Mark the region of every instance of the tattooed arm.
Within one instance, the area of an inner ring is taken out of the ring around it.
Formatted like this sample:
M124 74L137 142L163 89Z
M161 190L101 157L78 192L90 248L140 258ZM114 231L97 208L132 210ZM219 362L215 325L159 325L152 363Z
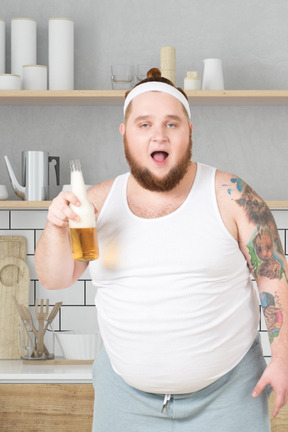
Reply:
M271 385L275 392L275 404L273 412L274 418L287 402L288 398L288 276L288 265L283 251L274 219L269 209L263 200L246 184L239 178L221 172L216 178L216 185L220 210L225 224L236 239L243 254L257 283L262 307L267 327L271 349L271 361L253 391L252 397L257 397L267 385ZM230 229L229 224L234 230Z

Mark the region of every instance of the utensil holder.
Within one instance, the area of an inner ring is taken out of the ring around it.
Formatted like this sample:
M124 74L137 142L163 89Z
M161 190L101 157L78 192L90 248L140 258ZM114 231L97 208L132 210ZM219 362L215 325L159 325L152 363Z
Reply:
M38 351L38 344L37 337L29 326L22 323L19 326L19 340L20 354L22 359L27 360L49 360L54 359L55 355L55 334L50 324L47 329L44 335L44 348L43 353L39 354Z

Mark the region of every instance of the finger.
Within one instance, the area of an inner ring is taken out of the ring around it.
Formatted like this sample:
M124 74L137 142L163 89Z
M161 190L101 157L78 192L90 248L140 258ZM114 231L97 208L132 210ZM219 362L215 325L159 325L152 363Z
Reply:
M67 218L61 213L62 214L58 217L56 214L48 213L47 220L49 223L58 227L63 228L68 227L69 223Z
M60 208L67 218L75 221L79 221L79 216L73 210L73 206L76 207L80 207L81 203L75 195L71 192L67 191L68 192L63 192L63 196L61 202L61 206ZM72 209L70 205L70 204L72 204ZM64 198L64 202L63 204L63 200Z
M56 207L54 211L55 216L59 218L61 220L68 222L69 219L76 221L80 220L79 219L79 216L67 205L63 205L59 208Z
M67 204L70 203L76 206L80 206L81 204L79 200L75 194L70 191L64 191L59 194L59 198L63 198L66 202Z
M64 206L68 206L71 204L72 204L77 207L79 207L81 204L77 197L71 192L66 191L62 192L64 191L60 192L58 196L53 199L50 207L55 208L53 207L63 208Z
M282 394L276 394L275 392L275 398L273 410L272 416L275 417L277 416L280 410L286 403L286 397Z
M257 397L260 395L265 388L267 384L269 384L262 376L256 385L252 393L252 397L256 398Z
M69 219L77 221L79 220L79 216L73 211L69 204L73 201L74 205L79 206L80 203L75 195L69 192L62 192L53 200L48 212L48 220L58 225L63 226L67 225Z

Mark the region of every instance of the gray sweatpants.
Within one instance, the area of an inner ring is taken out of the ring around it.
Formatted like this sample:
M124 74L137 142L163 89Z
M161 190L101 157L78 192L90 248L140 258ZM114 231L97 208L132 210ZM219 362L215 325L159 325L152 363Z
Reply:
M161 412L165 395L154 394L140 391L128 385L113 370L104 348L99 353L93 365L93 381L95 393L93 432L212 432L270 432L270 423L268 403L271 389L267 388L257 399L251 398L252 391L266 366L259 335L246 355L236 367L215 382L200 391L188 394L173 394L165 409Z

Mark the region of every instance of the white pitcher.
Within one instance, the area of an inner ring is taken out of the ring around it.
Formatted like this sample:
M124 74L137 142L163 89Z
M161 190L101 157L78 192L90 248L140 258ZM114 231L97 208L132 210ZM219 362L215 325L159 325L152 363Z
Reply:
M224 80L223 75L222 60L220 59L205 59L204 61L203 59L204 65L204 69L202 85L202 90L224 90Z

